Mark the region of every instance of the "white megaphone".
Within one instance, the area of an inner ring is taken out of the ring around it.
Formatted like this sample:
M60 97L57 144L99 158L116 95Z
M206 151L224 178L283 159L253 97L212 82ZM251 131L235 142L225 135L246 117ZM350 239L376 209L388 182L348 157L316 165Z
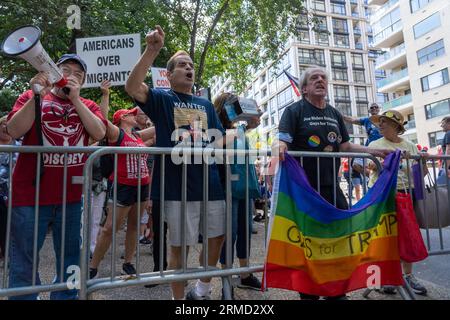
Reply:
M42 46L40 40L41 34L41 30L35 26L29 25L27 26L20 27L8 34L1 46L0 49L6 56L14 57L19 56L31 64L38 71L47 73L49 82L63 89L66 93L70 92L68 88L63 88L67 85L67 81L60 70ZM35 92L39 92L42 88L37 87Z

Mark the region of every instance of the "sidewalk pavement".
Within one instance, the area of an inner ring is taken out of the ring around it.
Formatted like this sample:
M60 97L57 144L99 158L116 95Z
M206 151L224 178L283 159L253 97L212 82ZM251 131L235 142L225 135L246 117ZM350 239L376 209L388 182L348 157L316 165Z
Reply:
M151 288L145 288L143 285L124 288L111 289L94 292L91 298L97 300L168 300L172 298L169 284L164 284ZM299 296L297 292L279 289L270 288L265 292L246 289L234 288L234 296L236 300L299 300ZM41 274L42 283L51 283L54 275L54 260L53 247L51 239L51 235L47 235L40 257L41 264L39 269ZM251 265L262 265L264 258L265 225L264 222L255 222L254 225L258 233L253 235L252 239L251 260ZM443 287L438 284L420 279L428 290L427 296L417 296L417 300L450 300L450 288ZM153 259L151 255L149 245L140 245L141 267L141 272L150 272L153 268ZM120 231L118 235L118 242L116 268L118 275L122 269L123 260L120 259L124 249L124 232ZM99 270L99 277L105 277L109 276L111 259L110 252L108 252L101 264ZM217 300L221 300L222 288L221 279L215 278L212 281L212 299ZM400 300L401 296L398 293L394 295L389 295L383 294L373 291L369 296L369 300ZM190 250L189 263L189 267L194 266L198 266L198 256L202 245L198 245ZM362 295L365 290L358 290L348 294L349 300L361 300L365 299ZM185 292L195 285L195 280L191 280ZM48 299L49 293L41 293L41 299ZM233 282L237 283L239 277L233 276ZM3 269L0 267L0 279L2 279ZM255 274L260 280L263 273ZM236 262L234 266L238 266Z

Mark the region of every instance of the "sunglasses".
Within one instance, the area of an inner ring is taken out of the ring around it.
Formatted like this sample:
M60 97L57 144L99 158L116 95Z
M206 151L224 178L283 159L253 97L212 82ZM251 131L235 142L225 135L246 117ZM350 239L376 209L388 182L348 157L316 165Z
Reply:
M379 107L377 106L373 106L368 109L370 110L379 109Z

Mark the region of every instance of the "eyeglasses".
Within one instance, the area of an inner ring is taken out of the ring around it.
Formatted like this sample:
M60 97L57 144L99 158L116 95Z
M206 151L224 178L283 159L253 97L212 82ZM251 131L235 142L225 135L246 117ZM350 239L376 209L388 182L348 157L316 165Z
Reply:
M379 107L377 106L372 106L368 109L370 110L379 109Z
M73 71L71 68L63 66L64 67L60 67L60 69L63 73L64 75L69 76L73 74L75 77L81 81L83 80L84 76L84 72L80 71Z

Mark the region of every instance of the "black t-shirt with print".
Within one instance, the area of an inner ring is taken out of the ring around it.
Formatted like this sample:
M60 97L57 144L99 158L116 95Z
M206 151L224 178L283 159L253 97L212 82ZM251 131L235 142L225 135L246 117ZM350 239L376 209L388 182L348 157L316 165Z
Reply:
M333 152L338 152L340 144L349 141L349 136L340 112L328 104L324 109L320 109L314 106L306 100L302 99L286 108L280 121L279 126L280 139L288 143L289 150L294 151ZM340 158L336 158L335 163L335 171L333 175L333 160L330 158L320 158L319 162L320 170L320 186L332 186L337 177L340 164ZM303 167L310 182L313 187L317 188L317 174L318 170L317 161L317 157L303 157Z

